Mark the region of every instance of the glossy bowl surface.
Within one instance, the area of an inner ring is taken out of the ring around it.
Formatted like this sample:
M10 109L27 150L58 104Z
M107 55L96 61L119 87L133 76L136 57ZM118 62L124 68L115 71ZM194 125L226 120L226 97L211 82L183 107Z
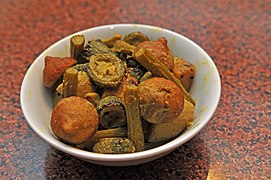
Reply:
M124 166L140 164L154 160L172 151L192 138L201 131L211 118L217 107L219 102L221 91L221 84L218 71L213 61L205 51L194 42L183 36L172 31L158 27L136 24L112 24L91 28L75 33L60 40L52 45L39 55L30 67L25 75L21 88L20 97L21 105L25 118L32 129L44 140L52 146L64 152L83 160L98 164L113 166ZM117 155L100 154L89 152L72 147L58 140L52 133L49 125L52 109L52 97L49 90L44 87L42 74L44 66L44 60L45 56L55 56L62 57L69 56L69 41L72 36L76 34L83 34L87 40L92 39L100 39L112 37L116 33L124 35L135 31L139 31L147 35L151 40L155 40L161 37L165 37L168 41L168 46L175 56L181 57L195 65L196 73L190 93L196 101L195 116L195 120L193 125L178 137L168 143L152 149L141 152Z

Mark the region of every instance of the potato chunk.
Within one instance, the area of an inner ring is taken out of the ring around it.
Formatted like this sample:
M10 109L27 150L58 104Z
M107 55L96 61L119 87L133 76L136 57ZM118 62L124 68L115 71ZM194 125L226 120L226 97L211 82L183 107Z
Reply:
M189 91L193 81L195 73L195 67L190 63L184 60L185 59L177 58L175 56L174 60L174 64L173 73L176 78L178 78L186 90Z
M186 99L184 103L184 108L181 114L174 120L170 122L161 124L152 124L150 129L150 133L148 139L149 142L158 142L173 138L177 136L179 134L184 130L185 130L187 126L189 126L192 121L193 123L194 117L194 105L188 101Z

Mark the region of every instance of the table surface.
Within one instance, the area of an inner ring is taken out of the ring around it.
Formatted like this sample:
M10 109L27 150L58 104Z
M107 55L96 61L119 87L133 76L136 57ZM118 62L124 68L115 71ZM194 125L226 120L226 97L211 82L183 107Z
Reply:
M175 0L163 1L159 0L137 1L115 0L93 1L75 0L77 1L0 0L0 66L4 69L0 69L0 179L79 179L98 179L102 178L125 179L143 179L147 178L156 179L271 179L271 53L271 0L266 0L253 1L227 0L222 1L208 0L204 1L194 0L179 1ZM169 29L186 36L197 43L206 50L213 59L220 73L222 84L222 91L221 100L216 112L205 128L194 138L171 153L155 161L140 165L129 167L107 167L84 162L51 147L36 135L28 125L22 113L20 102L20 88L24 75L31 64L40 53L53 43L60 39L77 31L101 25L115 23L136 23L154 25Z

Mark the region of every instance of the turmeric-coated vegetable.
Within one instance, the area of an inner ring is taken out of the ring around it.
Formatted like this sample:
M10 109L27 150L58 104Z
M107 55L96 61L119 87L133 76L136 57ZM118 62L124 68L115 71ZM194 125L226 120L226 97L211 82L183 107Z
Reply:
M71 67L79 71L89 72L87 71L89 70L88 63L85 63L81 64L77 64Z
M150 142L158 142L170 139L175 137L188 127L192 121L193 123L194 117L194 105L191 103L185 100L183 112L174 120L170 122L161 124L152 124L151 126L149 135L148 140Z
M78 148L83 149L92 150L92 149L94 145L98 140L103 138L118 137L127 137L127 128L125 127L118 127L120 128L115 128L103 130L98 130L91 139L79 145L77 145Z
M124 65L118 57L112 54L98 54L93 56L92 56L89 63L89 74L92 79L98 86L108 88L114 88L118 85L119 85L123 77L124 73Z
M78 78L78 71L76 69L72 68L69 68L65 70L65 72L63 82L63 97L75 96L77 92Z
M70 40L70 54L72 58L78 59L79 56L84 47L85 39L84 35L74 35L76 36L72 36Z
M113 50L113 52L118 52L130 55L132 55L133 51L134 53L135 47L135 46L129 44L124 41L118 40L117 40L114 45Z
M133 32L131 33L126 35L123 40L128 43L135 46L142 42L146 41L150 41L149 40L148 36L140 32Z
M90 102L96 106L98 105L100 100L100 96L96 93L95 92L91 92L86 94L85 94L84 98L88 100Z
M93 148L93 152L97 153L110 154L118 154L131 153L135 152L135 147L133 143L130 139L126 138L102 138L95 144Z
M79 62L81 63L88 62L93 55L100 54L108 54L112 53L108 47L100 40L89 40L88 42L82 51L79 58Z
M121 36L122 37L120 34L116 34L112 37L107 39L102 40L102 42L110 48L114 47L114 44L117 42L115 41L121 40Z
M152 77L152 73L149 71L148 71L141 77L140 82L140 83L144 81L145 80L150 79Z
M137 86L131 85L127 85L125 88L124 101L126 112L127 118L128 134L128 138L132 140L134 142L136 149L136 151L140 151L144 150L144 135L141 123L139 108L139 99L138 92L139 94L138 88Z

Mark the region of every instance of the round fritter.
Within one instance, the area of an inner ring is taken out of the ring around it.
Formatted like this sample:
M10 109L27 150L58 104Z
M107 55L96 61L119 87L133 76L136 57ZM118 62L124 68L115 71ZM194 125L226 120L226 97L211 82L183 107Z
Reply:
M154 77L149 79L148 79L139 84L140 108L140 113L143 118L147 121L151 123L164 123L169 122L177 118L183 109L184 103L184 99L183 95L181 91L176 84L169 80L162 78Z
M91 103L84 99L80 97L71 96L63 99L57 104L53 110L51 118L51 127L54 134L60 139L65 142L72 144L80 144L86 141L92 137L95 133L98 127L98 114L95 108Z
M157 40L153 41L145 41L137 45L135 50L134 53L135 54L142 48L146 48L151 51L156 58L162 63L163 63L171 72L174 66L174 58L170 50L167 45L167 39L163 37L162 37Z

